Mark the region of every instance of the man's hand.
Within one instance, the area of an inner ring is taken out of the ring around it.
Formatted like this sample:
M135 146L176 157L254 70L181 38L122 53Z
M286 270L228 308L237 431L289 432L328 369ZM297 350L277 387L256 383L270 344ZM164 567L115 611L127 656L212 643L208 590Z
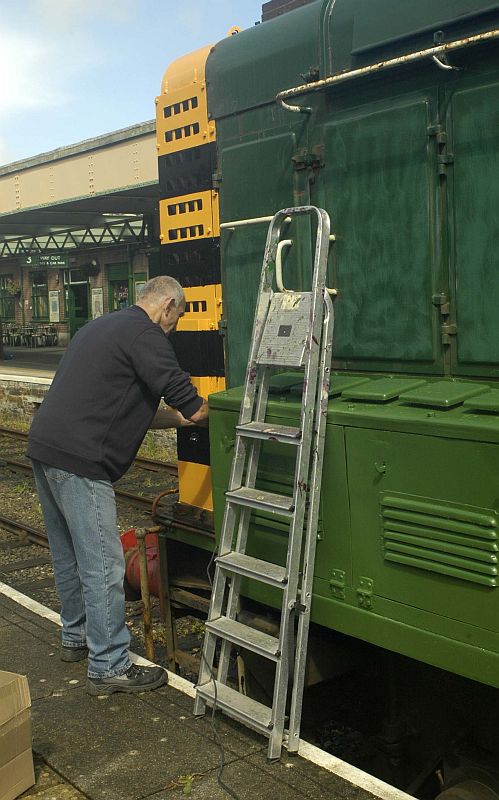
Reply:
M204 398L201 406L190 418L191 422L196 425L206 427L208 424L208 403Z

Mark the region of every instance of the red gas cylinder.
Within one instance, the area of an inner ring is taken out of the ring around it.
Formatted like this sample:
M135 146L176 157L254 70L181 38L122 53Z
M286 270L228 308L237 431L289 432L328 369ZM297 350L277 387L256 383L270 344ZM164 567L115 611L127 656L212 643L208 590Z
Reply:
M125 572L125 592L127 599L138 599L140 596L140 564L138 547L135 529L130 529L120 534L121 541L125 556L126 571ZM151 595L159 596L160 586L160 579L157 533L146 534L146 550L149 591Z

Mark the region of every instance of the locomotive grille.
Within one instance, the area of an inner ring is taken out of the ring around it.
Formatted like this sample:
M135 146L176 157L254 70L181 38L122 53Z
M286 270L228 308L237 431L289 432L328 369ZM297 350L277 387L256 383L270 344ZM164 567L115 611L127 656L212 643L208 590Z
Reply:
M389 494L380 497L383 540L384 560L488 587L496 587L498 583L498 569L497 516L495 510L474 508L401 494Z

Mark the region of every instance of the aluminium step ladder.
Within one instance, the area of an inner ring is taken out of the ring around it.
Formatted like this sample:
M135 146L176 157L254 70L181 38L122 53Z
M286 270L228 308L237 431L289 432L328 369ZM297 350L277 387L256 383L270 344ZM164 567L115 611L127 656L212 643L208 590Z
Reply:
M325 284L330 236L330 218L324 210L311 206L280 210L273 218L268 232L248 364L222 527L195 701L194 714L202 716L208 704L269 737L268 759L278 759L283 745L286 703L292 673L291 710L287 735L288 752L298 751L320 494L334 319L332 302ZM311 291L290 291L283 287L279 254L282 247L281 230L293 220L306 215L316 217L317 227ZM261 704L227 686L230 651L232 645L270 659L276 664L272 708ZM281 622L278 638L236 621L242 576L282 590ZM284 368L304 369L304 384L299 427L272 425L265 421L271 373ZM286 567L248 556L246 550L251 514L255 510L288 519L289 531ZM256 488L261 443L269 440L284 443L296 449L296 462L292 497ZM217 641L221 643L216 680L213 673ZM293 644L296 615L298 619L295 648ZM273 291L274 268L279 291Z

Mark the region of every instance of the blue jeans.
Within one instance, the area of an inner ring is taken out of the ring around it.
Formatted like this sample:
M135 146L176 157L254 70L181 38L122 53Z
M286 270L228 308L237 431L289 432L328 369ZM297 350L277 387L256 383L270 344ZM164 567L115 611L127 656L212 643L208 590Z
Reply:
M85 478L33 460L32 464L47 531L52 556L56 586L61 604L62 642L64 646L75 647L87 644L89 650L88 675L93 678L111 677L123 674L131 664L128 652L130 637L125 621L125 601L123 583L125 568L124 556L117 528L114 490L110 482Z

